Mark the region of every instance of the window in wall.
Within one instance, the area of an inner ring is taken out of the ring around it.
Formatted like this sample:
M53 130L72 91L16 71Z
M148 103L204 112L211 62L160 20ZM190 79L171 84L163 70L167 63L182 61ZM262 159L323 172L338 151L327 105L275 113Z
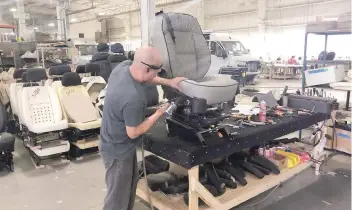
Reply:
M84 33L79 33L79 38L84 38Z

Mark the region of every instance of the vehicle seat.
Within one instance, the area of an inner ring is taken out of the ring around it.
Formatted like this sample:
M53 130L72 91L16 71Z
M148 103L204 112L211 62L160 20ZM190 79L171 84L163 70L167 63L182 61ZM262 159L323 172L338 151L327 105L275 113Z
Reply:
M97 64L90 63L85 65L85 71L88 75L89 73L91 75L87 77L83 77L81 80L81 82L86 88L93 104L95 104L99 95L100 91L104 89L107 84L106 83L104 79L100 76L98 76L100 71L100 66Z
M22 75L24 73L28 70L26 69L16 69L14 72L13 76L16 81L16 83L12 83L10 86L9 91L9 96L11 107L12 113L18 116L18 108L17 95L19 91L22 87L23 86Z
M9 93L10 85L13 83L15 83L15 81L12 75L5 71L2 71L0 75L0 100L7 108L10 104L10 102Z
M122 62L129 59L124 55L124 50L123 45L119 43L116 43L111 46L111 52L114 53L108 56L108 60L110 64L111 68L111 70L114 70L115 67Z
M153 47L157 48L163 56L163 69L165 70L167 78L182 77L188 78L180 83L182 93L192 98L194 97L206 99L208 105L211 105L233 100L236 94L238 83L232 79L230 75L223 75L205 76L210 68L211 56L210 52L200 26L196 18L190 15L184 14L159 12L156 16L153 34L151 38ZM169 100L172 94L170 89L163 88Z
M76 71L75 71L81 78L91 76L89 74L85 72L85 65L79 65L76 67Z
M45 85L47 85L51 86L54 81L60 81L63 74L67 72L71 72L71 69L69 65L59 65L57 66L52 66L49 70L48 75L49 73L49 78L45 81Z
M108 60L109 54L108 52L99 52L92 56L91 64L92 63L97 64L101 67L100 68L99 76L103 77L106 82L108 82L109 77L111 73L111 69L110 64Z
M65 119L67 119L69 123L69 127L76 128L80 130L86 130L93 129L101 127L101 119L98 114L92 103L88 93L85 87L81 84L81 80L78 74L74 72L64 73L62 80L62 87L59 86L58 93Z
M21 117L24 125L26 125L29 131L37 134L66 129L68 126L67 120L62 119L62 112L59 100L53 88L49 86L40 86L38 83L48 78L45 69L34 68L32 69L28 69L26 76L28 82L24 83L21 93L22 103Z

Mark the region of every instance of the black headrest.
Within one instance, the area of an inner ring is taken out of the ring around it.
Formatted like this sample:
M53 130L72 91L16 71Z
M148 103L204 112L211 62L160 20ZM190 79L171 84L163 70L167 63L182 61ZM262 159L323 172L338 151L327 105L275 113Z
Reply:
M66 65L59 65L55 66L52 66L49 70L49 75L53 76L54 75L62 75L67 72L71 72L71 70L70 66Z
M14 72L13 77L14 79L18 79L22 78L22 74L28 70L26 69L16 69Z
M105 52L101 52L94 54L91 61L93 62L97 61L101 61L106 60L108 59L109 53Z
M109 55L108 60L109 62L114 63L119 63L124 61L129 59L124 55L116 54L114 55Z
M111 45L111 52L114 53L124 53L124 49L123 45L119 43L114 43L116 44Z
M39 84L34 82L30 82L23 84L23 87L30 87L35 86L39 86Z
M76 68L76 73L80 74L85 73L85 65L78 65Z
M62 82L61 80L63 86L67 87L68 86L74 86L81 85L81 79L79 75L75 72L68 72L64 74L62 78Z
M98 64L93 63L89 63L85 65L85 72L88 73L99 73L100 71L100 65Z
M97 46L97 51L100 52L108 52L109 50L109 45L106 43L99 43Z
M39 81L47 79L47 77L46 70L43 68L32 68L27 70L27 75L26 77L27 81L33 81L31 82L38 81Z
M27 72L23 72L21 76L22 82L27 82Z

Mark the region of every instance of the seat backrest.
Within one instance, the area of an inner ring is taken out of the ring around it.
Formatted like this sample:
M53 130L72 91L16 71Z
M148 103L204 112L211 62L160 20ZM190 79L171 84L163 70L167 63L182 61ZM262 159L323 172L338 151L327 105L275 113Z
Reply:
M125 55L121 54L111 54L113 55L109 55L108 60L110 64L112 70L114 70L116 66L120 64L122 62L126 60L128 60L128 59Z
M99 76L103 77L106 82L107 82L109 77L111 73L111 69L110 64L108 60L109 53L105 52L99 52L101 53L96 53L92 58L91 63L97 64L101 67L100 68Z
M210 68L211 55L200 26L196 18L190 15L175 13L166 13L160 12L156 14L154 29L151 38L153 47L157 48L163 56L163 68L166 72L167 78L179 77L177 76L185 77L191 80L198 80L204 77Z
M62 80L62 86L58 88L58 94L62 109L64 113L64 117L71 123L85 123L97 120L98 118L97 112L92 103L87 91L85 87L81 85L81 79L77 73L74 72L64 73Z
M26 78L27 82L24 83L21 91L20 92L20 97L18 97L20 105L19 111L20 115L21 123L28 126L29 128L35 125L39 125L51 123L57 123L62 120L62 113L60 104L57 95L54 90L51 86L44 85L40 85L43 80L47 79L47 75L45 69L37 69L28 69L26 74Z
M9 95L11 107L12 113L17 115L18 117L18 102L17 95L19 91L22 87L23 85L22 78L22 74L26 72L28 70L26 69L18 69L14 70L13 76L16 81L16 83L12 83L9 88Z
M62 120L62 113L60 104L57 95L54 91L52 87L48 86L30 86L28 87L23 87L22 93L22 122L29 127L32 125L40 124L57 123Z

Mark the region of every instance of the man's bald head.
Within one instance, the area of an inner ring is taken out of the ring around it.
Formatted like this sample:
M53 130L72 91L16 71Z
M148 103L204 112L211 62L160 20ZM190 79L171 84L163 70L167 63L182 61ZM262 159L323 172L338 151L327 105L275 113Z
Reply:
M142 62L150 65L158 66L162 65L162 57L158 50L155 48L148 46L147 47L143 47L136 51L134 58L133 65L139 66L144 65Z
M131 64L130 70L132 75L137 81L142 82L146 82L151 80L156 77L159 69L153 69L152 66L156 66L158 68L163 65L162 64L162 57L158 50L152 47L148 46L149 47L143 47L136 51L132 65Z

